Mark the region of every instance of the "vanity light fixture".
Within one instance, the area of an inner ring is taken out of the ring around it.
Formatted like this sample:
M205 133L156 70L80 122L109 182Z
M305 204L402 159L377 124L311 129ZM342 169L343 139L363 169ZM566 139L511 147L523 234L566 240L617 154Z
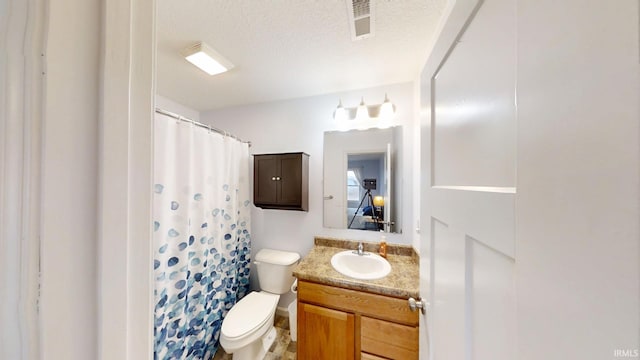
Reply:
M230 61L226 59L212 48L203 42L200 42L182 51L185 59L208 74L213 75L219 74L227 71L233 68L234 66Z
M334 119L338 121L349 120L362 120L379 118L380 119L389 119L394 116L396 107L388 98L387 94L385 94L385 99L382 104L368 105L364 102L363 96L360 103L357 107L347 108L343 106L341 99L334 113Z

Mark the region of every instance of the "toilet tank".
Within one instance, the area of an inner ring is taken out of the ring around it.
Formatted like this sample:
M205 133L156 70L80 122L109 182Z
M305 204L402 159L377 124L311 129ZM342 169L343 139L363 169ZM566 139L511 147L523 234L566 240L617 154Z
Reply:
M255 256L255 263L261 290L276 294L284 294L290 291L290 287L295 279L292 275L292 271L297 264L300 258L298 253L292 252L269 249L261 249Z

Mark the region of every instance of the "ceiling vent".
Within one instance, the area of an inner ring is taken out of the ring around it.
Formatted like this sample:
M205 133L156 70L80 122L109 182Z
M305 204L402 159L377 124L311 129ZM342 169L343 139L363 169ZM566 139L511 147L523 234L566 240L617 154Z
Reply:
M374 0L346 0L352 37L353 41L367 38L374 35L374 8L371 3Z

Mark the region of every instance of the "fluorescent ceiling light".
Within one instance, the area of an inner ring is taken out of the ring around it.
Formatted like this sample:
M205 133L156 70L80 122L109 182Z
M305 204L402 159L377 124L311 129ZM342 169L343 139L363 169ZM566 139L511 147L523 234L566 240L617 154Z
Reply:
M235 66L230 62L205 43L200 42L189 48L183 52L185 59L210 75L215 75L232 69Z

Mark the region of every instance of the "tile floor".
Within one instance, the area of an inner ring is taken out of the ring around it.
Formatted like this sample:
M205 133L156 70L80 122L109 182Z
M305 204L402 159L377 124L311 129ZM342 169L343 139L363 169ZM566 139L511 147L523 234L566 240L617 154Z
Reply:
M289 318L287 317L276 314L275 321L275 326L277 333L277 337L269 351L265 356L264 360L295 360L297 347L296 342L291 341L289 327ZM233 356L225 353L221 346L214 356L213 360L231 360Z

